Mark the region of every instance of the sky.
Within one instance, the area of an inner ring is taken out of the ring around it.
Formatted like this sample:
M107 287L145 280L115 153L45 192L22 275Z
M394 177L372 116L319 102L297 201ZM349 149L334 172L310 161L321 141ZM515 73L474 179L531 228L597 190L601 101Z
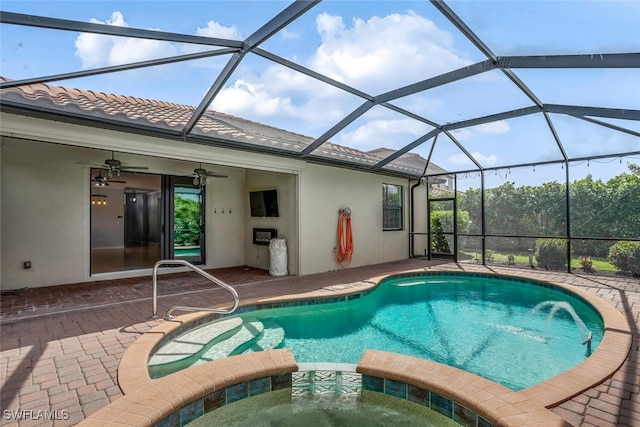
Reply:
M486 60L485 56L428 1L324 1L322 1L259 47L373 96ZM495 55L504 56L640 52L640 0L598 0L472 1L447 1L448 5ZM211 104L210 109L317 138L363 103L363 99L250 53L242 61ZM286 1L2 1L1 10L96 23L238 40L245 39L291 3ZM30 28L1 24L2 76L16 80L197 52L202 46ZM431 160L449 171L463 171L476 168L456 143L463 145L485 169L561 159L560 151L543 116L538 114L452 131L455 142L440 133ZM530 106L531 102L501 71L492 71L395 100L391 103L440 125ZM640 110L640 68L632 69L518 69L513 72L545 103ZM230 57L220 57L51 83L57 85L146 98L197 106ZM399 149L432 130L431 126L378 104L331 138L331 142L364 151L382 147ZM549 115L569 158L640 152L640 138L564 115ZM594 171L605 179L626 170L626 162L640 163L640 153L606 160L608 166ZM640 121L599 119L606 122L640 133ZM427 158L434 140L429 140L412 151Z

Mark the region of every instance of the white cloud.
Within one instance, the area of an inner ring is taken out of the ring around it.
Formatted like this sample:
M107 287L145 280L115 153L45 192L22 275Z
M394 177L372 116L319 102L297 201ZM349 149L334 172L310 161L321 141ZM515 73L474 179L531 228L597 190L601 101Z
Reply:
M228 39L235 40L239 40L243 39L240 30L234 26L226 27L215 21L209 21L206 27L202 28L198 27L196 33L199 36Z
M486 166L491 166L496 164L498 158L495 154L485 155L478 152L472 152L471 154L481 165ZM448 160L451 164L458 165L475 165L463 152L459 154L448 156Z
M407 118L393 119L381 118L367 121L353 130L339 134L340 139L334 142L365 151L381 147L388 148L399 148L410 143L416 138L427 132L426 126L414 120Z
M75 56L81 59L83 68L110 66L174 55L176 54L176 49L171 43L159 41L110 36L88 33L82 33L76 38L75 45L76 49ZM129 27L121 12L115 10L108 21L104 22L91 18L92 23L104 24L122 27Z
M461 128L453 130L453 134L458 141L472 141L473 139L478 137L478 134L489 135L502 135L511 132L511 127L507 121L495 121L497 122L487 123L466 128Z
M227 113L240 115L250 111L252 116L269 117L281 112L288 114L293 114L291 106L291 101L288 97L276 96L270 95L265 89L263 84L249 82L242 80L236 80L232 87L225 88L215 100L214 109L216 105L224 105Z
M285 28L278 33L283 40L290 40L297 39L301 38L299 33L288 30Z
M259 76L249 75L234 81L231 85L223 88L210 105L211 109L235 115L312 136L344 117L348 110L344 102L344 94L338 90L280 65L272 65L262 71Z
M473 132L468 128L460 128L452 131L453 134L457 141L463 141L470 140L473 136Z
M472 128L473 130L483 134L487 134L500 135L508 133L511 129L509 123L505 121L497 121L495 122L487 123L476 126Z
M450 34L440 29L430 20L410 11L405 14L393 14L382 17L372 17L366 20L354 18L351 27L347 27L341 18L324 13L317 17L316 25L322 41L309 63L312 68L340 80L374 94L378 92L385 91L467 65L471 62L461 57L454 48Z
M101 34L82 33L76 38L75 45L76 49L75 56L81 59L83 68L110 66L166 57L208 49L207 47L194 45L181 45L169 42L153 40L99 35ZM196 29L196 34L200 36L238 40L243 39L240 32L236 26L226 27L214 21L209 21L205 27ZM129 27L123 14L116 10L107 21L103 21L94 18L89 22L124 27Z
M316 30L320 37L320 44L305 57L297 53L298 62L314 70L374 95L466 65L470 63L455 50L450 34L440 29L431 21L412 12L353 20L348 26L341 17L322 13L316 17ZM247 67L244 74L236 74L213 102L210 108L269 124L289 122L286 128L312 136L317 136L361 104L363 100L278 65L272 65L256 73L255 68ZM404 134L403 140L410 140L410 131L402 121L396 130ZM357 133L339 136L346 141L351 138L354 145L358 143ZM371 129L382 126L381 122L370 125ZM437 101L431 100L432 105L437 105Z

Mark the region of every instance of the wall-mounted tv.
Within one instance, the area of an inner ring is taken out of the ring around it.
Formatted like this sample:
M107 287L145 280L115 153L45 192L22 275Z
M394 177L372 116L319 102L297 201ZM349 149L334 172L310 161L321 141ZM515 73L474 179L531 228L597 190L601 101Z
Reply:
M250 192L250 208L252 217L279 217L278 202L278 197L277 190L272 190L256 191Z

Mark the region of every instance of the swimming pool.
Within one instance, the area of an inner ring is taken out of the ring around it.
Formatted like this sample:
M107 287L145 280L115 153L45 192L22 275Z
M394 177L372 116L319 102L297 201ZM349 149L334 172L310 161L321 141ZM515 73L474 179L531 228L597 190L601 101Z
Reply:
M229 427L292 426L348 426L352 427L387 426L419 426L426 427L459 426L452 419L424 406L384 394L364 391L357 399L334 396L311 397L292 401L290 390L280 390L237 401L205 414L188 423L184 427L203 427L215 425L223 425Z
M274 309L267 306L246 308L246 312L233 317L257 332L254 338L238 344L230 351L220 353L216 342L207 342L191 355L180 354L171 362L154 364L151 357L150 374L155 378L186 367L233 354L256 350L263 346L290 348L298 362L326 362L357 363L366 349L376 349L423 358L463 369L517 390L542 382L583 362L600 343L604 330L600 315L580 298L546 283L489 276L488 275L431 275L392 277L382 281L374 290L336 300L311 300L279 304ZM156 354L168 353L162 346L157 349ZM582 343L590 332L591 342ZM267 334L273 342L265 343Z

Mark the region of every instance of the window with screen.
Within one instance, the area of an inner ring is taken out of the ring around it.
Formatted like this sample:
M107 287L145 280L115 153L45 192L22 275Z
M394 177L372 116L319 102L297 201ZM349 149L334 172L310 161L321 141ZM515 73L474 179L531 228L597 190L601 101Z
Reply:
M402 186L390 184L383 184L383 230L401 230L403 227L403 197Z

